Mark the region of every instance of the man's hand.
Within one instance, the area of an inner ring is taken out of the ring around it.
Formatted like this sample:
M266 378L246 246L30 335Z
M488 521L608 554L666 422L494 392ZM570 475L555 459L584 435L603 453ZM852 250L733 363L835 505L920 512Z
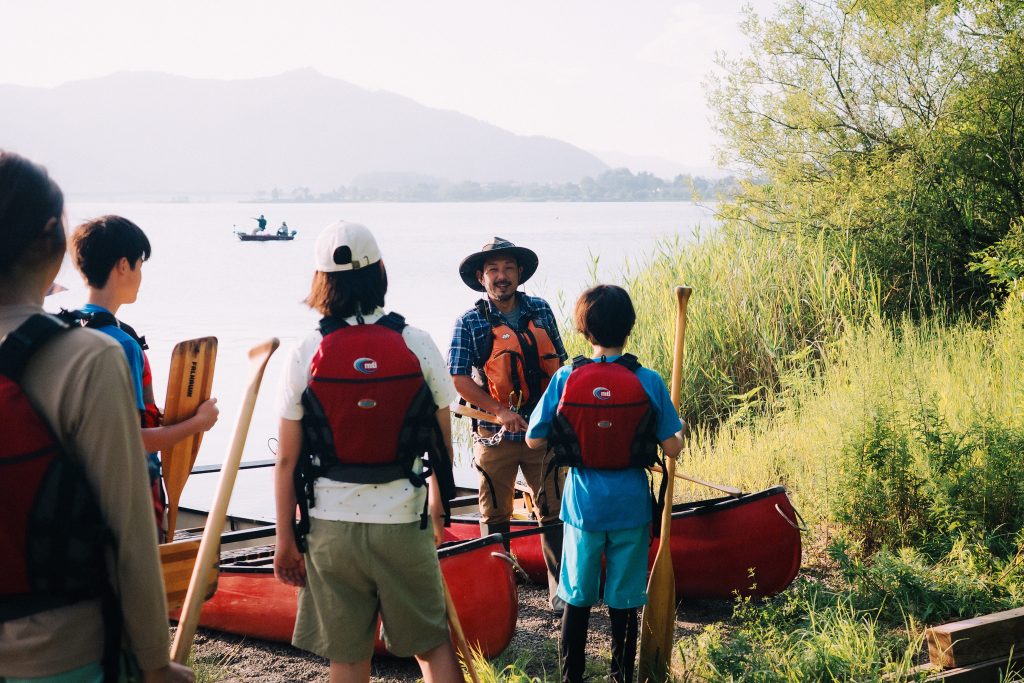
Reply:
M507 432L523 432L527 430L528 424L522 416L507 408L502 408L495 415Z
M171 661L168 666L159 669L143 671L143 679L144 683L194 683L195 679L195 675L190 667Z
M281 540L280 535L275 548L274 563L274 572L277 579L288 585L300 587L305 586L306 572L303 556L295 545L294 541Z

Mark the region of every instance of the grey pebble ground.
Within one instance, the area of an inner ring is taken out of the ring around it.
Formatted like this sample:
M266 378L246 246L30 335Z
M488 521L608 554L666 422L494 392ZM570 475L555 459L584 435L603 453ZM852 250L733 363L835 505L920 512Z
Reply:
M328 667L326 660L285 645L249 639L200 629L192 652L198 665L209 670L220 683L256 682L279 683L298 681L327 681ZM557 648L561 619L548 608L546 588L522 584L519 588L520 608L516 632L507 650L492 662L499 668L515 662L530 675L543 681L558 680ZM592 612L588 645L588 668L591 680L602 680L610 655L610 625L605 607L597 607ZM730 617L732 605L730 601L701 601L682 605L677 613L677 636L696 633L706 624ZM413 682L422 679L415 660L375 657L372 664L371 681L383 683Z

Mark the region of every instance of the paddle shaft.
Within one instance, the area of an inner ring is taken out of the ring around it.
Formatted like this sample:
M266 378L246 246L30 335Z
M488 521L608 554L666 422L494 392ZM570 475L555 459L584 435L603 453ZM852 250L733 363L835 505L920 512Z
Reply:
M196 561L183 606L171 651L171 659L183 665L187 660L198 624L208 573L218 559L220 538L225 522L228 505L241 458L259 390L267 363L279 344L278 338L274 338L251 349L248 354L252 370L250 382L245 392L233 435L221 473L212 507L208 515Z
M648 584L647 604L644 609L640 631L639 664L638 668L640 683L668 680L675 625L675 581L671 555L671 522L675 468L675 458L665 457L665 495L662 512L659 546ZM679 408L687 305L692 289L676 286L675 291L677 307L670 393L673 406Z
M449 623L452 632L455 637L458 652L466 668L472 683L480 683L473 661L473 655L466 639L445 579L442 577L442 583Z

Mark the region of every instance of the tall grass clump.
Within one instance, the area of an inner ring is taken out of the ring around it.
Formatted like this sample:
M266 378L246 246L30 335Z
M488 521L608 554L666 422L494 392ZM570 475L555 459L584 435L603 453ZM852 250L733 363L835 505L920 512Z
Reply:
M848 329L878 312L877 289L867 269L858 264L855 249L836 249L823 238L815 239L801 235L766 233L742 227L724 227L709 238L698 238L695 244L683 246L678 241L661 243L650 261L641 271L623 274L623 284L631 294L638 318L626 350L666 377L670 375L675 308L671 287L680 283L694 287L689 306L686 359L682 388L682 412L688 422L714 426L755 406L770 406L773 396L786 389L784 377L793 371L814 372L829 348ZM588 353L589 345L575 332L566 336L572 353Z

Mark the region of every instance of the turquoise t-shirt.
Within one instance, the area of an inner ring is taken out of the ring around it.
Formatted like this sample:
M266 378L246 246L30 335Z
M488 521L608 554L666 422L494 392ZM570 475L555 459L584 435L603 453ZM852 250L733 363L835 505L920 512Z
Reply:
M646 471L636 468L621 470L601 470L585 468L570 468L562 498L560 517L563 522L587 531L608 531L640 527L651 522L650 491ZM656 436L659 441L665 440L680 430L682 425L667 389L660 375L642 366L636 374L651 401L656 417ZM527 432L527 438L547 438L572 366L563 366L554 375L538 405L533 411ZM607 361L613 361L619 356L608 356Z
M127 360L136 397L137 409L145 410L143 387L144 361L143 350L135 340L123 330L114 325L109 325L97 329L110 336L120 343L124 351ZM87 313L95 313L99 312L110 313L106 308L92 304L85 304L80 310Z

